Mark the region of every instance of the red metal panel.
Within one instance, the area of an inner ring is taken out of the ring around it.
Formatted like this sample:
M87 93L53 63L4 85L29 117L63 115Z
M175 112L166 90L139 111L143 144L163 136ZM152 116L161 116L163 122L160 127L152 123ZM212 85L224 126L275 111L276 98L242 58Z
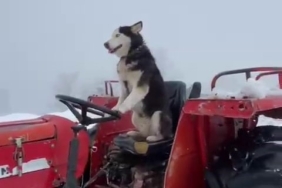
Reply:
M69 149L69 144L74 135L73 134L73 130L72 132L71 127L75 125L73 122L67 119L61 117L55 116L50 116L52 115L48 116L44 116L44 118L50 120L56 127L57 132L56 137L56 141L54 144L54 152L53 161L52 163L56 168L60 177L64 180L65 180L67 169L67 164ZM89 147L90 141L88 133L85 131L81 131L78 136L79 142L78 160L76 173L76 177L80 177L83 173L88 160L89 155Z
M23 121L17 122L14 126L12 122L6 123L10 125L1 124L0 131L5 127L5 134L2 135L7 138L10 136L15 137L23 134L17 134L20 133L26 133L29 137L28 142L23 143L22 147L23 155L23 165L22 169L25 170L39 166L34 163L33 166L23 166L29 164L31 162L35 163L39 160L47 161L49 165L48 168L36 169L36 171L25 173L20 177L16 176L5 177L2 175L0 179L0 187L11 188L19 187L24 188L51 188L54 182L56 182L58 179L65 180L67 168L67 164L69 149L69 144L74 135L71 129L74 124L72 121L58 116L48 115L50 116L43 116L41 120ZM89 157L89 138L88 133L81 131L78 136L79 142L78 161L76 173L77 178L81 177L83 173ZM8 164L9 170L7 170L11 173L13 168L17 166L17 162L14 155L17 148L15 144L0 147L0 167L7 166ZM32 140L29 138L39 138L42 140ZM52 133L52 138L46 137ZM34 125L30 125L31 121ZM36 137L36 134L40 136ZM18 131L15 127L19 129Z
M264 111L277 108L281 108L282 106L282 96L270 96L263 99L259 99L251 101L253 102L253 105L255 109L255 111Z
M35 173L28 173L21 177L8 178L6 179L0 180L0 187L3 188L50 188L54 187L52 185L55 175L51 170L43 170Z
M229 117L244 118L248 118L252 116L254 112L252 101L248 100L239 100L229 99L215 100L200 99L196 100L189 100L184 107L184 112L188 114L215 116L213 115Z
M43 123L48 121L46 120L45 119L41 117L41 118L32 119L28 120L22 120L14 121L4 122L0 122L0 127L5 126L14 125L18 125L33 124L38 124Z
M104 157L107 152L108 147L111 145L114 137L120 134L125 133L133 129L135 129L134 128L131 121L131 114L129 111L126 115L125 113L120 120L109 122L99 124L99 126L95 140L94 147L98 148L92 151L91 160L91 176L94 176L100 169L103 164L104 161ZM104 106L111 108L115 105L117 101L117 97L94 97L89 100L92 102L99 105ZM100 185L104 183L104 178L102 178L95 181L95 183L90 186L92 188L96 188L96 185Z
M52 146L56 140L52 139L54 140L49 140L34 142L27 143L23 145L23 149L24 155L23 162L26 163L38 159L46 159L49 163L49 168L43 169L36 171L27 173L23 173L22 177L17 176L13 176L5 178L0 179L0 187L11 188L21 187L22 188L51 188L52 186L53 180L60 176L56 175L55 169L52 165L53 155L54 157L54 152ZM0 147L0 166L9 165L9 170L11 174L13 168L16 167L16 162L14 158L14 154L16 147L12 145L8 146Z
M200 126L204 126L197 121L197 118L195 118L190 115L182 114L180 118L179 124L176 133L175 138L167 168L165 178L165 184L164 188L205 188L204 179L204 167L202 162L200 146L199 140L197 132L198 132L197 127Z
M23 138L23 142L27 142L52 138L55 136L55 128L53 124L41 118L37 118L39 119L31 120L18 121L16 122L2 123L0 126L0 146L10 145L14 144L14 139L17 138Z

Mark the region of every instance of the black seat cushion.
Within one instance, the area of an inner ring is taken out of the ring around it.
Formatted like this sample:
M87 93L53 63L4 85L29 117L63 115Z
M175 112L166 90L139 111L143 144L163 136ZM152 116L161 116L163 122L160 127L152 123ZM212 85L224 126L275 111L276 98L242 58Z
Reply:
M182 108L184 105L187 98L199 98L201 90L201 84L198 82L196 82L190 87L188 95L187 92L186 83L179 81L166 81L165 84L167 90L169 102L169 107L172 119L173 125L173 132L175 132L181 112ZM171 146L172 146L173 138L168 139L155 142L146 142L146 140L140 141L132 138L125 135L118 135L114 140L114 144L119 147L123 150L127 151L133 154L149 155L155 153L162 152L166 149L170 150Z
M194 82L187 90L187 97L188 99L192 99L199 98L201 95L201 83L199 82Z
M179 117L181 113L181 110L187 98L186 85L184 82L178 81L166 81L165 83L167 91L169 103L169 107L171 115L173 126L173 132L175 131L178 121Z
M169 107L172 119L173 127L173 134L176 130L178 122L181 112L182 108L184 105L187 99L198 98L200 97L201 93L201 82L197 82L193 83L187 90L185 82L179 81L166 81L165 83L169 99Z
M165 150L170 151L171 145L172 147L173 138L168 139L155 142L147 142L145 139L141 141L141 140L136 141L136 140L129 136L125 135L122 134L114 138L114 144L120 148L121 149L136 155L145 155L156 154L165 151Z

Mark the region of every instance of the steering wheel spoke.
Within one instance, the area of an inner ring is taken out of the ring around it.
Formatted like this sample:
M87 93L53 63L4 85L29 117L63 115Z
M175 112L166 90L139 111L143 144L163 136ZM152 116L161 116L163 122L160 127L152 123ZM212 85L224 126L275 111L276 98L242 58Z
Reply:
M73 107L72 104L69 103L69 102L62 100L59 101L66 105L73 114L77 119L79 121L80 121L82 120L82 116L80 114L76 109L76 108Z
M121 116L118 112L114 111L111 110L103 106L99 106L87 101L86 101L76 98L70 96L62 95L56 95L56 98L61 102L66 105L69 109L74 115L77 118L81 125L86 126L91 124L107 122L108 121L112 121L120 118ZM88 116L88 113L95 115L97 116L95 118ZM106 114L111 115L106 117L105 117L104 114ZM77 111L78 108L81 112Z

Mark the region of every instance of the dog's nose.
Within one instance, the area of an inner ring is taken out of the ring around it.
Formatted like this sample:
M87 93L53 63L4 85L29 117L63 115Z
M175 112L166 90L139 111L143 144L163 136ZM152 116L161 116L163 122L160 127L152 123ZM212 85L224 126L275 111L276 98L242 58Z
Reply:
M109 43L107 42L104 43L105 48L109 49Z

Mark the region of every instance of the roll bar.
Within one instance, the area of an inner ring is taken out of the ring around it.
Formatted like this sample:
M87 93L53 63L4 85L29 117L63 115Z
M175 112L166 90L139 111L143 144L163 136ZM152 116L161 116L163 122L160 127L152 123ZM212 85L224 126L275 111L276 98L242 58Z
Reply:
M281 89L282 87L282 67L254 67L252 68L248 68L232 70L221 72L214 76L211 83L211 89L215 88L217 80L221 77L223 76L230 75L239 74L244 73L246 77L246 80L250 78L252 72L262 72L264 73L260 73L256 78L256 80L257 80L264 76L269 75L278 74L279 85Z

